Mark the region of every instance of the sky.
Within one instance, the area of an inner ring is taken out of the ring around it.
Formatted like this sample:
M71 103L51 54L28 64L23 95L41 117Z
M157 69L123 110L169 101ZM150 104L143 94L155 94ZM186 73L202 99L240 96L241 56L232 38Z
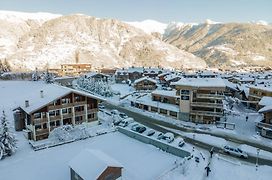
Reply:
M0 10L31 12L47 12L61 14L65 15L77 13L84 14L101 18L113 18L125 21L140 21L148 19L151 19L167 23L174 21L179 22L202 22L208 19L220 22L248 22L262 20L271 23L272 21L272 0L95 0L20 0L0 0Z

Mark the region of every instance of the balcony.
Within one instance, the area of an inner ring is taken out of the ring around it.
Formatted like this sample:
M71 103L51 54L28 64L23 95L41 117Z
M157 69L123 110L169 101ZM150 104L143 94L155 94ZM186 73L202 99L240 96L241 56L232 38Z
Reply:
M223 116L223 112L219 112L205 111L199 111L193 110L189 113L191 114L198 115L209 116L222 117Z
M63 114L63 119L70 118L72 117L72 113L67 113Z
M36 130L36 136L42 135L49 134L49 129L38 129L40 130Z
M92 109L88 109L88 114L93 113L99 112L98 111L98 109L96 108Z
M191 106L198 107L208 107L217 108L221 108L219 109L223 108L223 104L217 103L213 103L199 102L191 102Z
M214 94L196 94L196 98L199 98L202 99L200 98L205 99L224 99L224 95Z
M80 116L85 115L85 111L76 111L75 114L75 116Z
M57 116L50 116L50 120L60 120L61 118L61 116L59 115Z
M46 118L41 118L37 119L34 119L34 124L38 124L47 123L48 121L48 119Z

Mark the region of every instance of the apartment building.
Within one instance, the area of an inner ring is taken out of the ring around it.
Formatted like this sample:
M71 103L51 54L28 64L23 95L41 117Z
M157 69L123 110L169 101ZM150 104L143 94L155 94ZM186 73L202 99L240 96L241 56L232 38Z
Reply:
M223 106L224 92L226 88L224 81L220 78L190 78L186 79L182 79L177 82L172 83L171 86L174 86L177 91L177 96L181 97L179 105L180 109L180 120L189 120L196 123L212 123L219 120L223 115Z
M46 139L51 131L55 128L59 127L63 125L75 125L80 124L84 122L90 122L98 120L97 114L98 110L98 102L102 99L93 95L79 91L64 87L53 84L45 84L41 82L37 82L33 89L29 94L28 99L25 100L25 103L20 106L17 111L20 110L20 116L14 121L17 122L24 121L24 127L28 132L28 138L36 141L37 140Z
M61 64L61 68L60 75L63 76L78 76L84 74L85 74L92 71L92 65L88 63L72 63L70 64Z
M258 105L258 101L259 103L261 99L265 96L272 97L272 86L268 85L260 84L257 85L253 85L249 86L249 94L248 99L253 103L250 103L250 107L254 108L258 110L261 107Z
M142 77L142 78L135 80L134 84L134 88L137 90L155 90L157 86L156 83L157 85L157 81L154 79L147 77Z

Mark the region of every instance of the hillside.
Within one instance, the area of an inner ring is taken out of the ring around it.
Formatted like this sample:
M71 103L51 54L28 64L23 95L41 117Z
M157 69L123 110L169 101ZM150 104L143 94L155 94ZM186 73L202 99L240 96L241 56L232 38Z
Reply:
M53 68L58 68L61 63L74 63L77 55L80 63L91 63L95 68L104 67L115 67L142 66L160 66L168 68L202 68L206 67L205 61L191 54L166 43L153 36L148 34L141 30L132 26L117 20L111 19L101 19L79 14L73 14L75 15L61 16L47 20L42 22L34 18L32 19L27 18L20 21L12 21L1 19L1 24L5 25L6 29L0 31L0 40L1 44L0 49L2 60L7 59L12 69L16 71L25 70L33 70L37 67L38 69Z

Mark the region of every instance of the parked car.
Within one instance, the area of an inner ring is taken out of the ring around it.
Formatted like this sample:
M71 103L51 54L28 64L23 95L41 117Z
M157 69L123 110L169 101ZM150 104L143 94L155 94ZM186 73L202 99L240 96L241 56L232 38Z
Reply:
M104 110L105 108L105 106L100 104L98 106L99 111L100 110Z
M168 132L164 134L163 139L164 139L169 143L173 142L174 140L174 134L169 132Z
M120 111L119 116L124 119L128 118L128 117L125 113L121 112Z
M183 147L185 144L185 142L183 138L179 138L178 141L178 145L179 147Z
M146 135L148 136L151 136L155 134L155 130L151 129L149 130L148 131Z
M163 138L164 134L160 132L157 136L157 140L158 138L159 140Z
M157 139L161 139L165 140L169 143L173 142L174 140L174 134L169 132L168 132L164 134L162 133L158 134L158 135Z
M228 146L224 146L223 149L225 153L230 154L243 158L248 158L248 157L247 153L240 149L241 148L236 148Z
M119 111L115 109L113 109L112 111L111 109L111 114L114 115L118 115L119 113Z
M127 118L123 120L118 124L118 125L122 127L125 127L129 124L135 121L134 120L133 118Z
M142 125L138 124L135 124L131 126L131 130L132 130L139 133L143 133L146 129L147 128Z

